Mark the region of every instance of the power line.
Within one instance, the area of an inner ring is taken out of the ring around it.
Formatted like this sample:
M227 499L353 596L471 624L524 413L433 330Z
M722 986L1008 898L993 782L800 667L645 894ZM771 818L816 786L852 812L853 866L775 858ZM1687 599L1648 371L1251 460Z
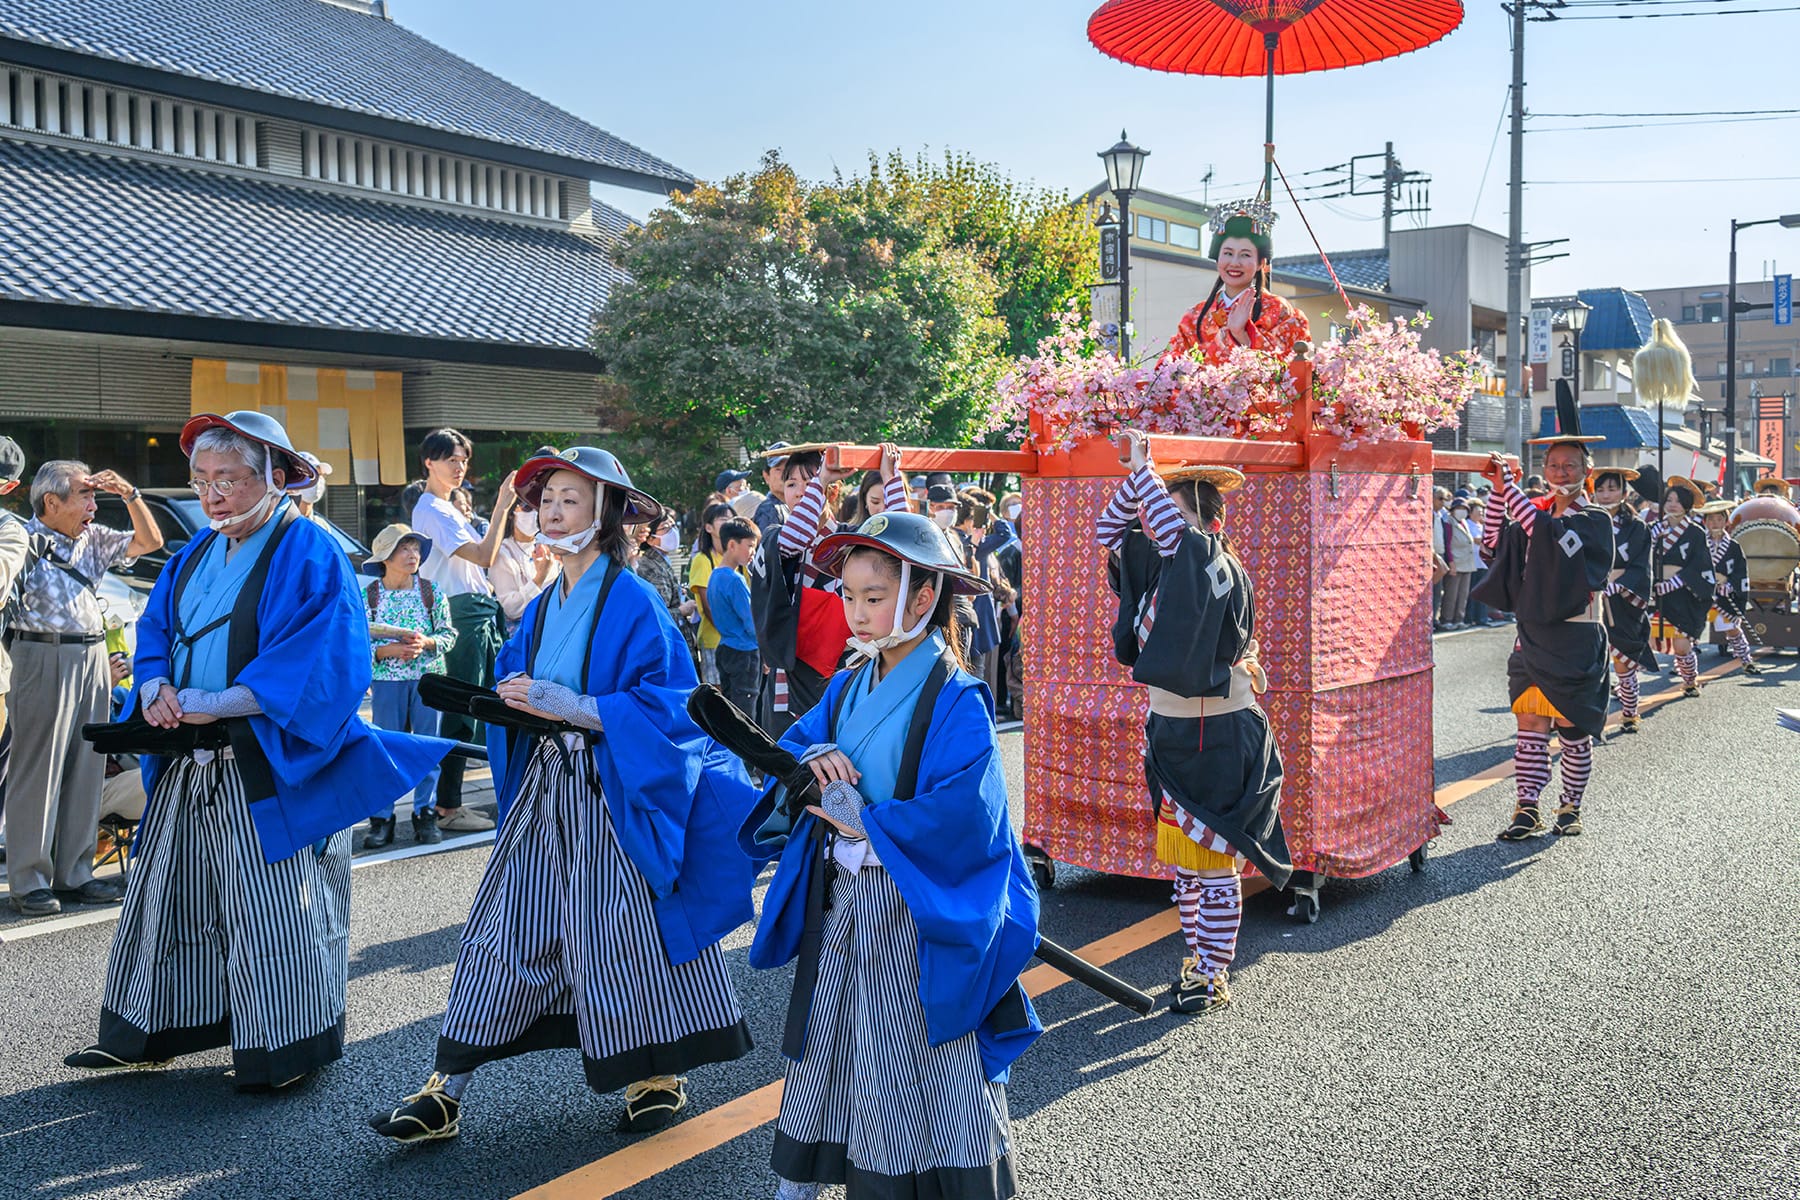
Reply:
M1706 110L1651 112L1594 112L1572 113L1527 113L1527 119L1580 119L1716 117L1755 116L1782 114L1800 114L1800 108L1772 108L1751 110Z
M1480 183L1478 187L1471 213L1470 223L1475 224L1479 206L1489 174L1501 131L1504 126L1505 118L1510 102L1510 88L1503 93L1503 100Z
M1534 128L1526 131L1533 134L1605 130L1637 129L1646 128L1653 129L1705 125L1714 125L1795 120L1800 114L1790 115L1648 122L1636 122L1582 125L1558 127Z
M1800 11L1800 4L1782 7L1751 9L1724 9L1711 11L1636 13L1616 13L1562 16L1554 14L1532 19L1537 20L1572 21L1650 19L1663 19L1685 17L1707 17L1731 15L1752 15Z
M1592 186L1615 185L1654 186L1669 185L1800 181L1800 176L1767 176L1763 177L1730 177L1675 179L1607 179L1526 181L1526 186Z

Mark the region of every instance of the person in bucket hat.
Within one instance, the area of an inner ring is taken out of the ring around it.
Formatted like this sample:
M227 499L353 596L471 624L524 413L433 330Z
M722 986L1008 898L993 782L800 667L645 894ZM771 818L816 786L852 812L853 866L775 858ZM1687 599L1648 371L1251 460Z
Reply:
M637 487L611 452L579 446L529 459L514 475L521 504L538 515L537 541L561 558L560 576L529 605L496 662L498 695L530 725L488 724L488 745L502 821L462 936L431 1074L422 1089L368 1120L375 1133L406 1144L457 1137L467 1082L487 1062L541 1049L578 1048L585 1082L595 1093L625 1091L621 1130L644 1133L674 1121L686 1105L685 1071L747 1054L752 1044L717 942L751 917L751 866L732 840L753 795L741 766L714 748L687 715L686 700L697 684L691 656L661 597L627 565L636 525L657 520L663 507Z
M368 614L372 644L371 720L379 728L436 737L440 731L439 713L422 701L419 682L426 673L443 674L445 655L454 648L456 634L447 599L418 571L431 549L430 539L397 522L382 529L376 536L362 572L373 577L358 597ZM432 770L412 790L412 826L415 842L428 845L442 842L434 800L438 771ZM394 841L396 822L391 806L370 816L364 849L384 849Z
M1245 476L1231 467L1191 464L1158 470L1143 432L1127 430L1120 442L1128 474L1096 522L1096 541L1108 551L1118 607L1113 633L1114 654L1147 689L1145 776L1153 805L1156 855L1175 871L1174 895L1187 949L1171 993L1171 1012L1202 1014L1230 1004L1229 969L1235 957L1242 905L1241 860L1251 861L1275 888L1285 886L1293 870L1278 809L1284 769L1266 716L1255 698L1268 687L1257 658L1254 587L1223 529L1226 495L1244 486Z
M744 824L739 839L763 861L780 856L749 956L752 966L770 970L797 961L782 1049L788 1064L772 1154L779 1198L807 1200L827 1185L849 1183L854 1192L898 1196L953 1194L979 1200L1012 1196L1017 1185L1003 1074L1042 1029L1017 980L1037 944L1037 896L1007 814L1005 784L986 689L957 662L952 600L985 589L930 518L897 508L819 541L812 561L839 586L854 666L838 671L781 742L808 763L822 792L812 807L773 785Z
M71 1067L98 1072L162 1066L175 1057L229 1045L239 1091L283 1089L343 1054L347 981L351 827L369 815L373 797L387 800L412 788L447 753L449 743L372 729L357 713L371 678L368 627L352 592L349 564L328 533L299 514L289 495L312 477L279 424L262 413L203 414L188 422L180 437L210 526L168 561L136 626L135 693L117 732L141 757L149 808L134 840L142 860L131 873L108 961L97 1043L66 1058Z

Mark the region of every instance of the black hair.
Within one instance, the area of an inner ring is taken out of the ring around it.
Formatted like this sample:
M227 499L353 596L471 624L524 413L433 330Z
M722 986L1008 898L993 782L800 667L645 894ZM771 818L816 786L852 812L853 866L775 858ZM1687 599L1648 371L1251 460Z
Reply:
M1683 516L1691 516L1693 509L1699 506L1701 500L1695 489L1691 489L1684 484L1671 484L1666 488L1662 502L1666 513L1666 506L1669 498L1673 496L1677 499L1683 509Z
M405 519L410 521L411 515L419 500L428 490L426 481L422 480L413 480L408 483L401 492L400 502Z
M854 491L845 497L839 506L838 518L841 523L853 526L858 526L871 515L866 500L868 492L884 485L878 470L868 470L860 479Z
M452 457L457 449L461 449L472 456L474 447L472 441L458 430L446 427L427 434L420 443L419 452L422 462L447 460Z
M1614 470L1602 470L1591 480L1596 491L1600 485L1610 479L1616 481L1622 492L1626 489L1626 481L1622 471Z
M744 540L755 539L760 536L755 526L750 522L735 517L723 524L719 531L719 550L728 549L733 543Z
M925 632L934 629L942 630L946 644L958 666L966 670L968 665L962 654L961 624L955 613L955 590L947 584L940 589ZM851 561L861 556L867 556L879 562L879 568L885 576L898 580L901 572L901 560L889 552L871 546L863 545L855 547L845 558L842 565L846 569ZM907 626L905 609L923 586L935 578L935 572L916 568L911 574L908 595L897 600L896 611L899 625Z
M707 506L702 512L699 527L699 552L711 556L716 554L721 547L715 544L709 530L712 523L722 516L735 516L735 511L729 504L715 503Z
M635 527L623 521L629 501L623 489L596 483L596 493L604 497L599 514L599 530L595 540L601 554L626 569L630 570L632 554L636 547Z
M1223 551L1242 566L1243 562L1229 536L1224 533L1222 525L1225 514L1225 502L1222 494L1214 484L1198 479L1186 479L1175 483L1169 487L1171 495L1185 503L1195 514L1203 531L1211 533L1215 522L1222 526L1215 535L1219 540Z
M956 521L958 525L972 519L978 527L986 528L991 522L991 509L989 503L984 502L971 493L965 493L957 500Z
M782 467L781 477L784 482L791 478L795 471L804 470L810 475L817 475L823 469L823 454L819 451L809 451L788 455Z

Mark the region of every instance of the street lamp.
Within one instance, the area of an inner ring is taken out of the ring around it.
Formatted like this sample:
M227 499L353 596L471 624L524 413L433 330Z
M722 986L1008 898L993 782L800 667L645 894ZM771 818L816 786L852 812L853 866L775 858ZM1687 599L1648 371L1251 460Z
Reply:
M1565 319L1572 333L1574 354L1574 372L1573 389L1577 405L1580 406L1584 374L1582 369L1581 348L1581 335L1593 308L1585 303L1576 298L1566 309Z
M1129 200L1138 188L1144 161L1150 153L1131 144L1122 129L1120 142L1099 154L1105 164L1109 188L1119 204L1120 222L1120 283L1119 356L1122 361L1129 362L1130 284L1129 280L1130 258L1129 246L1132 234Z
M1724 498L1735 498L1737 479L1736 383L1738 364L1736 349L1736 318L1739 313L1772 307L1772 304L1740 304L1737 298L1737 235L1739 230L1767 224L1777 224L1789 229L1800 227L1800 212L1773 218L1750 221L1732 220L1730 226L1728 295L1726 309L1726 341L1727 365L1725 396L1725 439L1726 445Z

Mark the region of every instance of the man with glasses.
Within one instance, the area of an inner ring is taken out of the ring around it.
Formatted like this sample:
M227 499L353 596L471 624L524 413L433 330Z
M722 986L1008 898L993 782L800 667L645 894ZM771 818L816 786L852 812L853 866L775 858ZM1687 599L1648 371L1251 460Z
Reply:
M7 631L12 665L10 720L14 736L5 818L9 888L13 904L27 917L59 913L64 902L99 904L118 902L124 891L117 881L96 879L92 873L104 779L104 759L81 742L82 725L108 721L111 684L103 611L96 587L106 571L162 547L164 538L150 508L137 490L112 470L94 474L84 462L53 459L38 468L29 492L34 517L25 527L34 548ZM94 524L97 491L123 497L133 525L129 532Z

